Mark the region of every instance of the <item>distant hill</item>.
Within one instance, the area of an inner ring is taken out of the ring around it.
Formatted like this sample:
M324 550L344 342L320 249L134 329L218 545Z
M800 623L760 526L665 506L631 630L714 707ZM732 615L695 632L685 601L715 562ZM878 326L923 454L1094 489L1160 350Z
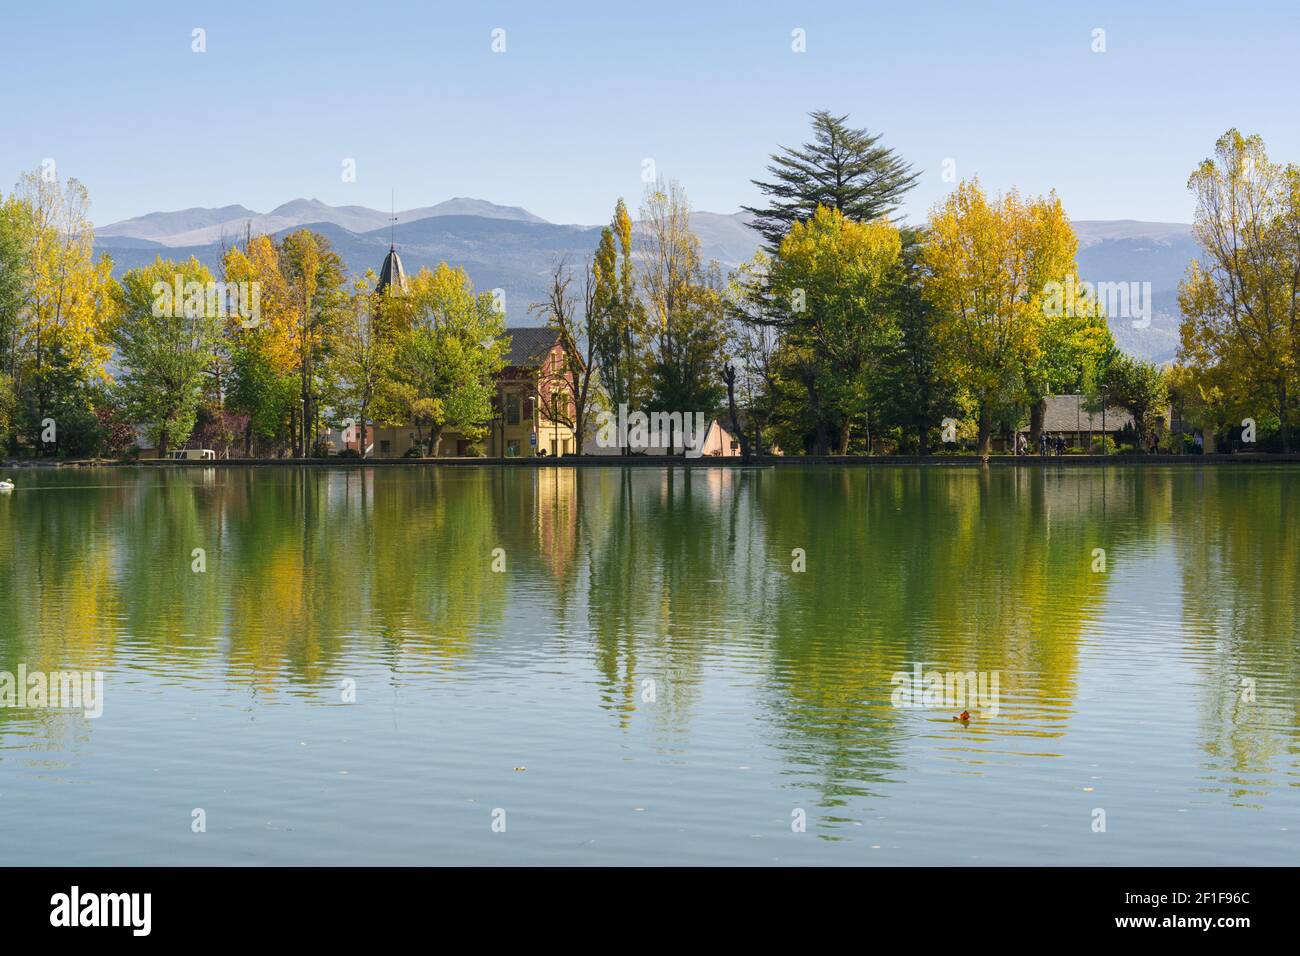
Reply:
M1160 223L1119 220L1115 221L1079 221L1072 223L1080 239L1079 268L1081 277L1091 282L1150 282L1153 308L1150 327L1143 329L1134 328L1132 319L1112 318L1109 324L1117 345L1131 354L1157 362L1167 362L1174 358L1178 346L1180 317L1177 298L1178 286L1198 249L1190 224Z
M196 208L174 212L158 212L96 228L97 237L128 237L146 239L174 247L194 247L242 237L249 229L255 234L277 234L284 230L314 223L331 223L358 234L390 226L390 213L362 206L331 206L316 199L292 199L263 215L240 205L211 209ZM463 215L541 223L545 220L520 207L501 206L482 200L458 197L431 206L401 211L396 214L397 225L436 216Z
M554 225L518 207L496 206L481 200L456 199L400 214L392 234L408 273L446 261L464 267L478 290L504 288L508 318L513 325L538 321L526 312L529 305L546 297L552 267L563 258L579 271L598 245L601 226ZM245 222L232 219L165 235L161 231L186 221L177 213L157 213L128 221L134 225L124 233L119 223L96 232L96 248L114 258L114 274L152 262L157 257L178 259L194 257L216 272L224 249L244 239ZM390 243L389 215L360 207L330 207L315 200L296 200L251 220L253 233L263 232L278 237L299 228L310 228L326 235L354 275L380 267ZM742 213L730 216L704 212L693 215L693 224L701 238L702 254L730 269L752 254L757 245ZM454 210L476 210L473 214L458 213Z
M596 248L601 227L552 224L520 207L499 206L484 200L459 198L398 213L395 228L385 212L360 206L331 206L314 199L296 199L262 215L242 206L154 213L96 229L96 248L113 256L115 274L153 261L155 257L197 259L216 271L224 248L242 240L246 230L278 236L297 228L313 228L328 237L353 274L380 267L392 234L408 273L444 261L464 267L478 289L504 288L509 321L514 325L534 323L526 308L546 295L550 270L563 258L579 270ZM1149 328L1133 328L1133 320L1113 316L1110 326L1119 346L1132 354L1162 363L1173 358L1178 344L1177 287L1197 249L1189 224L1120 220L1081 220L1073 223L1080 240L1079 264L1082 277L1091 282L1151 282L1153 313ZM702 255L731 270L754 254L760 242L745 213L694 212L691 225L700 238Z
M188 233L254 217L258 214L241 205L231 205L213 209L197 207L173 212L157 212L96 228L96 237L128 237L157 241L168 236Z

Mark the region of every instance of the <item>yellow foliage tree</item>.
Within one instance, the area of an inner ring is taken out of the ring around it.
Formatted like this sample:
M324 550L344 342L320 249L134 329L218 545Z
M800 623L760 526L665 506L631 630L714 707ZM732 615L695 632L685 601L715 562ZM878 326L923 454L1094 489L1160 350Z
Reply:
M1179 357L1208 392L1230 381L1229 391L1249 396L1250 402L1278 417L1283 451L1290 451L1289 425L1292 419L1300 346L1300 167L1270 162L1260 136L1245 136L1232 128L1217 141L1215 158L1202 161L1187 183L1197 199L1194 230L1205 256L1193 261L1180 288L1179 301L1183 316Z
M958 381L977 410L979 454L988 455L995 413L1024 403L1030 394L1025 370L1037 367L1043 356L1050 327L1049 300L1054 311L1062 288L1073 287L1077 240L1057 196L1025 200L1015 191L989 199L975 180L960 183L950 196L932 211L923 256L926 272L924 293L937 310L936 334L955 365Z
M23 176L16 192L30 220L26 261L26 286L14 331L13 366L14 389L28 412L38 422L68 397L68 390L93 381L108 381L106 364L111 355L110 336L121 305L111 275L112 261L104 255L97 262L93 256L93 228L88 217L88 196L84 186L73 178L62 184L34 171Z

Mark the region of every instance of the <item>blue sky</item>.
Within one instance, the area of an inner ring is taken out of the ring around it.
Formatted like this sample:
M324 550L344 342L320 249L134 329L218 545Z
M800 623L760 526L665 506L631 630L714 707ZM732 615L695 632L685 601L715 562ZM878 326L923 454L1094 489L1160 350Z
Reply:
M523 207L555 222L601 223L620 194L636 206L644 158L685 186L696 208L727 213L758 197L751 183L776 145L804 141L807 111L826 106L883 136L924 174L905 211L916 220L951 187L941 176L944 158L996 190L1013 185L1034 193L1056 188L1072 217L1190 221L1187 175L1229 125L1262 134L1273 158L1300 162L1300 4L1290 0L1214 4L1201 2L1085 3L1010 2L808 3L709 2L292 4L46 3L8 6L0 39L0 191L47 158L88 185L97 224L156 210L241 203L262 212L297 196L386 208L392 188L402 209L465 195ZM207 53L190 52L193 28L206 30ZM807 52L791 52L791 30L806 30ZM342 182L343 159L356 159L356 182ZM1094 28L1105 29L1106 53L1092 53ZM494 28L505 29L506 52L491 52Z

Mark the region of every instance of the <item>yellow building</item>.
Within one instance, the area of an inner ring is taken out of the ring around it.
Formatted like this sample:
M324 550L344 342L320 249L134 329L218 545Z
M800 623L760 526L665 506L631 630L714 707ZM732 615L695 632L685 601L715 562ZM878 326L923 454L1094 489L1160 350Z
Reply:
M487 439L476 441L454 431L443 431L437 450L438 457L488 456L493 457L525 457L575 454L579 450L570 426L554 418L572 420L571 390L564 385L567 376L566 341L556 330L543 327L512 327L505 330L510 341L505 367L494 376L493 418L487 424ZM367 428L368 458L403 458L415 447L423 455L420 430L412 425ZM405 272L395 247L391 247L380 270L377 291L381 293L391 285L400 291L406 287Z

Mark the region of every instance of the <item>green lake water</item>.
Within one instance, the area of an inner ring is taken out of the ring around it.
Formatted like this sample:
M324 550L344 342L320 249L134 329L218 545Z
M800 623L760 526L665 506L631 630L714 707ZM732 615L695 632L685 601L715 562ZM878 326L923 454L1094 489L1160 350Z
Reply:
M18 490L0 498L0 672L102 671L103 716L37 707L0 706L0 862L8 864L769 864L1294 864L1300 844L1300 469L1271 466L1028 467L520 468L469 467L10 470ZM898 677L931 670L996 676L997 698L961 723L950 705L898 707Z

